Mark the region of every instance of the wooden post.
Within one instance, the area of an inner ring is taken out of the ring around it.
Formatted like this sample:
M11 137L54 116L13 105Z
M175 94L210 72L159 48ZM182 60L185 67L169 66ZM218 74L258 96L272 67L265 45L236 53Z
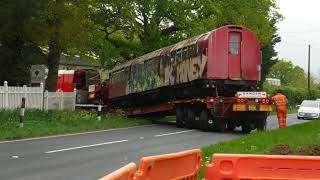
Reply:
M49 109L49 98L47 89L44 93L45 109L47 112Z
M60 94L60 110L63 110L64 109L63 105L64 107L64 102L63 91L61 91Z
M25 85L23 85L23 91L24 93L22 98L27 98L27 86ZM29 98L28 97L28 99L29 99Z
M98 106L97 113L97 120L100 121L101 121L102 109L102 107L101 102Z
M4 81L4 94L5 98L3 99L5 99L4 103L5 107L5 109L9 109L8 94L8 82L6 81Z
M19 118L20 128L24 127L24 119L25 109L26 99L27 98L23 97L21 103L20 115Z
M308 48L308 86L309 98L311 98L311 94L310 83L310 57L311 45L309 45Z
M76 106L77 100L77 90L78 89L74 88L74 92L73 96L74 98L72 110L74 111Z
M44 85L42 81L40 84L41 101L40 110L43 110L44 108Z

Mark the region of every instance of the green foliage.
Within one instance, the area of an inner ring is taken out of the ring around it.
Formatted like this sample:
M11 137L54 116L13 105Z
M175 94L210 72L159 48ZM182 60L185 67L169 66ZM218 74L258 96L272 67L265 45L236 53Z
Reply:
M129 119L124 117L118 116L110 116L102 115L102 120L99 122L96 117L96 112L84 111L49 111L47 112L35 110L27 110L25 113L25 122L23 128L19 128L19 111L0 111L0 140L9 140L25 138L34 137L53 135L70 133L91 131L134 126L142 125L151 123L152 122L142 119Z
M268 73L267 77L280 79L281 81L281 85L283 86L279 87L271 86L266 83L264 84L264 88L268 93L273 94L278 88L282 89L289 100L289 103L292 105L300 104L303 100L308 99L315 99L319 98L320 94L319 85L314 83L312 77L311 80L311 93L309 96L309 92L307 88L307 77L304 71L301 67L297 66L294 66L291 61L286 61L282 60L277 62L270 68L270 72Z
M268 77L272 78L276 78L281 80L281 84L285 85L286 86L298 87L302 88L307 87L307 77L304 71L301 67L297 66L294 66L292 62L291 61L287 61L281 60L274 64L270 69L269 74L268 72Z
M274 95L277 89L281 89L287 97L289 102L289 105L295 106L296 105L301 104L302 101L305 100L309 99L312 100L318 99L320 96L320 91L316 89L312 89L311 92L311 96L309 96L309 92L308 92L307 88L303 88L287 86L283 86L279 87L266 85L264 86L264 90L268 92L268 94Z
M21 85L29 83L30 72L30 68L31 64L45 63L45 58L42 53L40 49L34 41L32 32L33 28L30 19L35 16L39 15L38 12L41 7L41 1L35 0L2 0L0 3L0 61L0 81L1 83L6 80L8 81L10 85L15 84Z
M23 0L2 0L0 5L0 39L1 65L9 68L1 69L1 74L7 74L6 79L15 76L11 81L18 84L21 78L24 84L29 76L29 68L31 64L42 63L48 65L50 71L48 79L51 90L56 78L58 61L62 52L71 55L77 54L84 56L96 57L103 69L110 69L118 64L146 53L213 29L226 24L234 24L246 26L255 31L261 41L263 53L263 71L265 75L272 64L270 60L275 56L274 45L280 40L276 34L275 24L282 18L279 14L274 0L250 0L246 1L238 0L231 1L221 0L217 1L209 0L135 0L129 1L123 0ZM40 47L48 49L45 54ZM7 60L11 63L3 63Z
M320 121L313 121L302 124L294 125L289 127L285 129L273 130L266 132L259 132L238 138L234 140L204 147L202 149L203 155L202 153L203 164L200 175L200 180L204 175L204 166L206 162L211 160L212 155L216 153L244 154L269 154L275 144L287 144L294 149L300 149L308 146L320 144L320 135L319 131L320 125Z

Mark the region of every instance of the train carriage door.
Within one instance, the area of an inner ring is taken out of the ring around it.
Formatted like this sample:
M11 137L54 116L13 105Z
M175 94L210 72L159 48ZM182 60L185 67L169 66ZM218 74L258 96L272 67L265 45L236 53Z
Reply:
M228 59L229 63L228 64L229 78L233 80L241 80L241 33L237 32L229 32L229 55Z

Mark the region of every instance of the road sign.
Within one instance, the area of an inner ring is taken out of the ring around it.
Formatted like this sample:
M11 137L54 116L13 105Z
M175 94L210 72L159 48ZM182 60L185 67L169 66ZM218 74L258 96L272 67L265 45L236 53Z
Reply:
M37 83L45 83L46 78L47 80L48 72L48 68L44 65L32 65L31 68L31 82L32 84Z

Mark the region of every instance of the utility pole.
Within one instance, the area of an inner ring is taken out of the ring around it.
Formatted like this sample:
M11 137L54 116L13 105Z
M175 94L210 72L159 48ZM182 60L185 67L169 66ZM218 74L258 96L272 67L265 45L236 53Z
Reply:
M309 96L311 99L311 95L310 82L310 54L311 46L309 43L308 50L308 88Z

